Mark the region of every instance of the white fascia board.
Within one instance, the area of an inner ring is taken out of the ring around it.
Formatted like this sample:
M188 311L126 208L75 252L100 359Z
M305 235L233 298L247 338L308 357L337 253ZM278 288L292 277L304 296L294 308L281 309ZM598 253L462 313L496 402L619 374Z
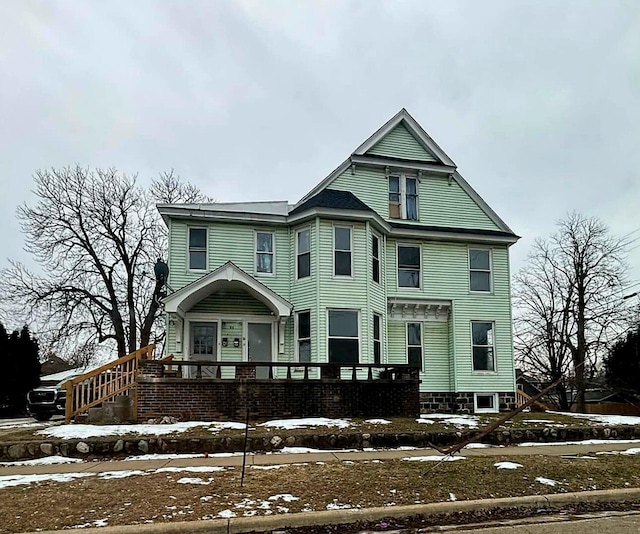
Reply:
M426 132L414 118L403 108L399 112L380 128L355 150L352 155L362 156L397 126L403 122L407 128L417 141L429 152L430 152L444 164L455 168L456 164Z
M465 179L456 171L453 176L453 178L460 186L476 203L491 220L502 230L506 232L514 233L511 229L481 197Z
M290 317L294 305L238 267L232 262L228 261L218 268L174 292L162 299L167 313L176 313L182 317L188 312L192 305L206 296L212 287L226 283L237 282L242 284L247 292L278 313L279 317ZM182 305L186 303L186 308Z
M417 304L421 305L444 306L451 306L451 299L436 299L432 298L410 297L404 297L388 296L387 299L388 305L405 305L403 304L413 305Z
M442 165L395 159L372 156L364 155L366 156L353 155L350 159L353 164L378 167L389 167L395 169L403 169L423 171L429 173L448 175L453 174L456 170L455 166Z
M486 234L478 234L472 233L440 231L432 230L397 228L392 228L389 233L390 237L399 238L405 238L426 240L439 241L447 241L473 243L512 245L519 239L517 236L512 237L508 236L497 236Z
M348 210L344 210L329 208L318 208L316 207L302 213L289 217L287 221L291 224L300 223L318 217L329 219L335 219L366 222L368 221L373 223L376 228L380 231L388 233L391 231L391 226L377 214L369 211Z
M207 219L225 222L254 223L286 224L287 217L283 215L274 215L233 212L201 210L183 208L173 205L166 206L168 207L160 206L157 208L165 221L169 218L198 219L199 220Z
M343 162L335 169L324 179L318 184L308 193L303 197L293 206L292 210L296 208L310 198L314 196L321 191L327 187L340 175L344 172L350 167L351 163L349 158Z

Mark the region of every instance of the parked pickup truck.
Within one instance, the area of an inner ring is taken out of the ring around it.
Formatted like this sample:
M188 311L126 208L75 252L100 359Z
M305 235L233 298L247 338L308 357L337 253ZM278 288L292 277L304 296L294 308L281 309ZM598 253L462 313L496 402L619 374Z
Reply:
M43 386L35 388L28 392L27 397L27 410L30 416L34 417L37 421L47 421L54 415L65 415L66 391L62 386L69 378L66 379L53 386Z

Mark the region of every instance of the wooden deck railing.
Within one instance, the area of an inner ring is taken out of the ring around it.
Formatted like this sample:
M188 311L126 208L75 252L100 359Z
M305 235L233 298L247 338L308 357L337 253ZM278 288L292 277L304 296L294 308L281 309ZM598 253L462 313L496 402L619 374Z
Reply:
M520 407L531 399L531 397L523 391L519 389L516 389L516 407ZM537 404L538 409L542 409L549 410L554 409L544 402L538 400L533 403L535 407Z
M151 344L136 351L84 374L65 382L66 395L65 418L67 424L75 416L86 411L90 408L135 388L139 360L153 359L153 353L155 345ZM134 392L134 414L136 400Z
M335 379L364 380L385 380L418 379L420 366L412 364L383 364L317 363L281 362L238 362L200 361L194 360L186 361L166 360L156 361L162 364L162 371L161 376L189 379L199 379L203 378L221 380L241 379L300 380ZM277 369L286 369L286 373L279 374Z

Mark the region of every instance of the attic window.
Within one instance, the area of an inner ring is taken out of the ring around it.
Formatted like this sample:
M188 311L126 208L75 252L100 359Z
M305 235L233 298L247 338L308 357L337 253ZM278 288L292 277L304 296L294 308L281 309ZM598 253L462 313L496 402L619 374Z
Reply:
M418 182L417 178L402 174L398 175L393 175L389 176L389 218L412 220L418 220Z

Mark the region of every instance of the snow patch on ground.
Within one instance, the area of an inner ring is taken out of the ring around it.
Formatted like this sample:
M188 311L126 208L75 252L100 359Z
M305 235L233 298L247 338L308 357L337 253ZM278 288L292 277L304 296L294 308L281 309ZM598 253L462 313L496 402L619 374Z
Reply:
M206 481L201 478L193 477L194 478L188 477L184 477L177 480L177 483L182 484L208 485L209 485L212 479L210 479Z
M479 421L478 417L471 415L461 415L439 414L422 414L419 419L415 419L419 423L431 424L437 421L443 424L453 425L458 428L462 427L477 428Z
M553 486L555 486L560 483L554 480L542 477L537 477L536 476L535 481L540 483L544 485Z
M331 503L327 504L326 509L329 510L333 510L350 509L352 506L349 504L338 503L335 499L333 503Z
M463 456L452 456L430 455L427 456L423 456L407 457L401 459L407 461L434 462L441 462L439 461L445 462L463 460L467 458Z
M313 427L330 427L347 428L351 426L351 423L345 419L333 419L320 417L318 418L306 418L290 419L272 420L258 425L258 426L270 428L291 429L297 429Z
M640 448L630 448L623 451L616 451L596 452L596 455L635 455L640 454Z
M377 425L384 425L389 424L392 422L385 419L369 419L364 421L365 423Z
M196 427L203 427L214 433L224 429L245 429L244 423L228 422L212 422L192 421L172 424L129 424L107 425L90 425L84 424L62 425L40 430L35 434L62 439L82 439L95 437L122 436L132 434L158 436L184 432Z
M456 495L455 494L450 492L449 495L449 500L453 502L453 501L457 501Z
M498 462L493 465L498 469L502 469L513 470L524 467L522 466L524 465L517 463L505 461L501 462Z
M470 443L463 448L468 449L481 449L490 448L493 446L492 445L481 443Z
M236 517L236 513L233 511L228 509L222 511L217 514L219 517L226 518L231 518Z
M573 413L551 411L550 413L558 414L569 417L574 417L580 419L586 419L593 422L605 425L615 426L618 425L640 425L640 416L616 415L595 414Z
M285 502L291 502L299 500L299 497L296 497L291 494L286 493L284 494L277 494L269 497L268 500L273 501L282 500Z
M59 473L57 474L40 474L18 475L14 475L0 476L0 489L9 487L13 487L21 485L27 485L33 483L52 481L55 482L68 482L80 478L95 476L96 473Z
M219 466L188 466L184 467L168 467L158 468L152 472L158 473L171 472L169 473L184 472L217 472L222 471L226 468Z
M60 464L77 463L81 463L85 460L75 458L60 456L49 456L47 457L39 458L30 460L10 462L0 462L0 466L30 466L47 465Z
M623 444L640 443L640 439L626 439L622 440L614 439L587 439L589 440L575 441L551 442L527 442L521 443L517 446L523 447L546 446L569 445L592 445L611 444L618 443Z
M102 472L98 474L99 478L105 480L126 478L132 476L144 475L149 473L139 470L122 470L120 471L116 471Z

